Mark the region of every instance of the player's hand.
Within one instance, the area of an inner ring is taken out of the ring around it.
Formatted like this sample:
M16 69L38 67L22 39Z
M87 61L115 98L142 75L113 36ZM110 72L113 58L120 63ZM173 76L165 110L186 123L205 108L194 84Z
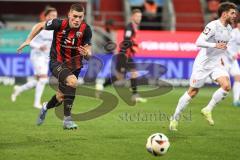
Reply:
M84 45L86 46L81 46L78 48L78 52L79 51L81 55L86 56L90 56L90 52L87 48L88 45Z
M24 48L30 44L30 41L27 41L27 40L21 44L17 50L18 54L20 54L21 53L23 48Z
M216 48L219 49L226 50L227 48L227 44L222 42L220 42L216 44Z
M134 52L134 53L138 53L139 51L139 47L135 46L133 46L132 49Z

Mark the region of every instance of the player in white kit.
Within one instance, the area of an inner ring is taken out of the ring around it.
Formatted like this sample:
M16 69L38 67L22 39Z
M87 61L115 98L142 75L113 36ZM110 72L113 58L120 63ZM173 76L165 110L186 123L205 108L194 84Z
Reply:
M225 56L223 58L224 63L226 68L230 75L234 77L233 92L233 105L236 106L240 106L240 99L239 101L240 95L240 70L239 65L237 59L240 55L240 19L238 19L237 22L237 27L234 29L233 30L231 34L231 38L227 46L227 48L228 54Z
M236 17L236 11L237 7L234 3L226 2L221 3L218 9L218 13L219 19L208 23L203 32L201 33L196 42L196 45L201 48L194 62L192 74L190 80L190 86L187 92L185 92L179 100L175 112L171 118L169 128L170 130L175 131L177 130L178 122L180 119L181 112L184 110L189 103L197 94L199 90L204 84L207 78L209 77L216 81L221 87L213 94L212 98L207 106L200 111L204 116L210 125L214 125L214 122L212 118L212 111L216 104L225 98L228 94L230 90L231 86L228 73L224 67L221 59L223 54L226 54L227 44L231 37L231 33L232 29L230 24L233 23Z
M30 59L33 67L35 78L34 80L30 81L25 84L21 86L16 86L14 87L14 91L11 96L11 100L15 103L17 96L21 93L34 87L35 87L35 92L34 107L37 108L41 108L41 97L46 84L48 80L49 57L53 36L53 31L42 30L30 43L31 50L30 55ZM45 19L46 21L57 18L57 11L56 9L48 6L44 12Z

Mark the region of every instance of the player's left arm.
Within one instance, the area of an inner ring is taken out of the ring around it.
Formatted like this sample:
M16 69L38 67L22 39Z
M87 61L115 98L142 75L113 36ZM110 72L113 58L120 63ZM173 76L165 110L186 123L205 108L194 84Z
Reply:
M84 35L83 40L83 46L79 46L79 50L82 55L83 55L85 59L89 59L92 55L91 48L92 31L90 27L91 26L87 26L87 27L84 32L83 37Z
M217 44L216 43L208 42L208 39L213 36L215 35L215 27L213 23L209 23L205 28L198 38L196 42L196 44L198 47L207 48L215 48Z

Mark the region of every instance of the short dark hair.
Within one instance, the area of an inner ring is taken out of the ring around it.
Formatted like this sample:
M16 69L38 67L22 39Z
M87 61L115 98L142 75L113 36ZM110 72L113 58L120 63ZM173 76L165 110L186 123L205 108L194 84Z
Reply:
M44 16L46 17L49 13L53 11L56 12L57 12L56 8L52 7L46 7L44 11Z
M136 13L142 13L140 9L133 9L131 14L134 15Z
M85 12L85 10L83 6L81 5L83 4L77 3L73 4L72 4L70 8L70 10L74 10L78 12Z
M229 2L224 2L220 4L218 10L218 16L221 17L222 13L225 12L230 11L228 10L233 9L237 10L237 5L233 3Z

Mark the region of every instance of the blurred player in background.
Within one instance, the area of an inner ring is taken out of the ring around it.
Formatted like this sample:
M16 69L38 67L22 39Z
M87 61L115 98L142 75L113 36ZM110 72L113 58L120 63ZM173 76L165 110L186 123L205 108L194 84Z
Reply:
M214 122L212 118L212 111L215 106L227 96L230 90L231 86L228 72L227 72L222 63L222 56L227 53L227 44L231 37L232 28L230 24L234 23L236 17L237 7L234 3L224 2L219 6L218 11L218 15L220 18L209 23L207 25L196 41L196 45L201 48L194 62L192 74L190 80L190 86L187 92L185 92L179 100L175 112L172 117L170 122L169 129L175 131L177 130L178 122L180 118L180 114L189 103L197 94L199 90L204 84L207 78L210 77L220 85L220 88L213 94L212 98L207 106L200 111L204 116L210 125L214 125Z
M129 73L130 71L130 78L132 93L132 100L138 102L145 102L148 100L147 99L140 97L137 91L137 78L138 74L136 68L136 66L133 59L135 54L138 50L138 45L136 41L136 37L140 23L142 18L142 14L141 10L135 8L132 12L131 21L126 27L124 33L124 39L123 44L128 44L120 46L120 53L117 55L116 60L116 69L117 71L116 76L111 77L105 80L105 82L102 87L100 83L96 85L96 90L100 91L104 89L102 88L105 87L109 85L118 80L122 80L128 71Z
M30 55L30 59L33 67L35 78L36 79L32 80L21 86L15 86L11 98L12 101L15 102L17 97L18 96L23 92L35 87L35 92L34 107L37 108L41 109L42 105L41 104L41 97L43 93L46 84L48 80L49 60L49 55L53 37L53 31L42 30L30 43L31 50ZM46 7L45 11L44 12L44 16L46 21L57 18L57 10L54 8L50 7Z
M227 48L228 54L226 54L223 58L224 64L226 67L230 75L234 77L233 92L233 105L236 106L240 106L240 100L239 102L240 94L240 70L239 65L237 60L240 55L240 19L238 19L237 22L237 27L234 29L233 30L231 34L231 38L228 44Z
M72 120L71 113L72 106L75 98L76 88L78 84L78 77L80 72L83 65L82 62L83 58L88 59L91 54L91 44L92 32L90 26L84 22L84 7L80 4L76 3L71 6L68 14L68 18L62 20L58 19L55 19L44 22L38 23L34 28L25 42L17 49L19 53L25 46L29 45L30 41L43 29L48 30L53 30L54 34L50 54L50 70L54 77L57 78L59 83L58 90L54 96L46 103L44 103L39 115L37 122L37 125L40 125L44 122L47 110L58 106L63 103L64 105L64 112L63 129L77 129L77 124Z

